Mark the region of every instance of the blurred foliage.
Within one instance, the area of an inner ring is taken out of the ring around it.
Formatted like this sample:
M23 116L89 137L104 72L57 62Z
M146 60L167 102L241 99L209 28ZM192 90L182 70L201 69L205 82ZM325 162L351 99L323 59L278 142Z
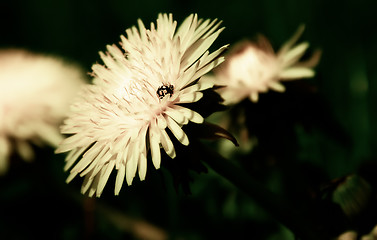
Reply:
M243 102L238 108L245 107L245 128L258 141L252 152L241 152L232 156L233 160L272 191L282 194L304 211L316 212L316 220L321 226L332 225L331 236L351 228L366 234L377 223L376 210L377 165L374 150L377 146L377 71L375 67L377 49L376 16L377 3L372 0L347 1L305 0L228 1L170 0L109 1L39 0L0 1L1 17L1 30L0 47L18 47L58 55L79 63L89 72L92 64L99 61L98 51L105 51L105 45L120 42L119 36L139 18L147 24L156 19L158 12L172 12L179 22L194 11L202 18L216 18L224 20L225 30L216 42L214 48L262 33L270 40L275 48L288 39L300 23L305 23L307 28L301 39L310 41L312 49L321 48L323 53L315 79L287 83L287 93L269 93L261 95L259 103ZM123 187L119 197L113 196L112 187L115 181L112 177L100 199L88 199L80 194L81 179L75 179L70 185L64 184L67 173L63 173L64 156L53 154L53 149L41 149L37 147L38 151L34 162L26 163L13 156L9 174L0 177L0 239L30 239L44 237L51 239L160 239L167 236L171 239L294 239L294 235L277 222L249 198L211 170L206 175L189 171L191 194L186 196L180 188L175 190L172 178L165 168L157 171L151 167L144 182L136 181L131 187ZM351 205L352 214L341 211ZM240 108L230 110L236 116ZM210 148L218 144L209 143ZM200 157L200 152L193 155Z

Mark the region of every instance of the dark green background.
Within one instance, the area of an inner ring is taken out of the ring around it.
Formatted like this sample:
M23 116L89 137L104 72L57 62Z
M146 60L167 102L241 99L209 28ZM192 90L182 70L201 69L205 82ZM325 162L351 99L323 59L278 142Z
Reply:
M105 45L119 42L119 36L140 17L148 27L160 12L171 12L179 24L190 13L198 13L200 18L220 18L226 28L215 43L215 47L253 37L258 33L264 34L276 49L294 33L300 23L306 24L306 29L301 39L309 41L312 49L322 49L323 53L315 78L309 82L318 87L319 94L337 124L351 140L351 144L346 146L318 131L307 132L298 126L299 149L295 154L303 161L307 161L323 169L331 179L355 172L363 162L375 161L377 144L377 110L377 70L376 66L377 40L377 5L375 1L357 0L336 1L320 0L302 1L294 0L280 1L276 0L254 1L233 0L229 1L144 1L123 1L117 0L101 1L51 0L29 1L14 0L0 2L0 47L20 47L38 52L54 54L81 64L89 73L91 64L100 62L98 51L105 51ZM273 238L273 234L282 234L275 223L247 198L240 197L234 188L215 174L211 173L207 175L195 175L196 179L192 196L176 195L171 187L168 180L137 184L129 189L123 187L120 198L112 197L109 190L103 202L128 215L149 221L184 239L214 239L220 236L235 237L247 239L286 239L282 236ZM123 232L114 226L99 213L94 219L93 228L87 226L87 218L80 204L80 196L75 196L81 183L79 180L67 187L64 182L65 175L62 171L63 156L54 156L52 149L39 150L39 158L31 164L20 161L13 165L8 175L0 178L0 232L8 239L30 239L43 235L63 239L79 239L88 236L99 239L111 239L132 238L131 234ZM152 179L160 179L157 174L150 171ZM166 188L164 181L168 181Z

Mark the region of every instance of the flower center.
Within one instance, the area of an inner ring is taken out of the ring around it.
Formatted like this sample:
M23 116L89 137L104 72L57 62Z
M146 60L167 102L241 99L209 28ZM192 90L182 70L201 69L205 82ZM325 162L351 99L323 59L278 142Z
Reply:
M174 86L170 84L169 85L165 85L165 84L161 86L157 89L157 92L156 92L159 98L159 99L163 99L165 96L169 94L170 96L170 98L173 94L174 90Z

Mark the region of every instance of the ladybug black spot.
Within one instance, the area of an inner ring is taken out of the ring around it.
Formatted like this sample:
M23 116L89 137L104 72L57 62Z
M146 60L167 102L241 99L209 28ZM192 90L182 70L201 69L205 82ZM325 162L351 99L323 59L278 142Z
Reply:
M162 99L167 95L169 94L170 96L170 98L173 94L174 90L174 86L172 85L163 85L159 87L157 91L157 94L160 99Z

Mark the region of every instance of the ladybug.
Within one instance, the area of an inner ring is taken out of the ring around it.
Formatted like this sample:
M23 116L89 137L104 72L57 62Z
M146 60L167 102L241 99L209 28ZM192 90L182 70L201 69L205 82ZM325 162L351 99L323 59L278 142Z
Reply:
M164 85L160 86L157 90L157 94L159 98L159 99L163 99L165 96L169 94L170 96L171 97L174 91L174 86L169 84L170 85Z

